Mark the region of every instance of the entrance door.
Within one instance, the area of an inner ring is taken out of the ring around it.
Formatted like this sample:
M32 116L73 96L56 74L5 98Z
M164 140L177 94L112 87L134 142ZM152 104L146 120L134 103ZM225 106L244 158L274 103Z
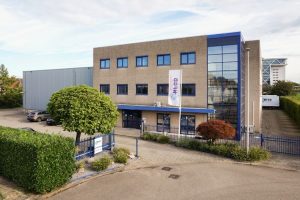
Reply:
M141 111L127 110L123 110L123 127L126 128L133 128L140 129L141 121Z
M181 131L180 129L181 134L191 135L195 134L195 116L193 115L182 115L181 118Z

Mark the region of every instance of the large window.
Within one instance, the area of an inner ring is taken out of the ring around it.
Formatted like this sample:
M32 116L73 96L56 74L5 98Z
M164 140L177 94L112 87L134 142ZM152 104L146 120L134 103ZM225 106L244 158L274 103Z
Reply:
M118 84L117 87L117 94L120 95L127 95L128 93L128 85L126 84Z
M181 53L181 63L182 65L191 64L195 64L196 62L196 56L195 52L184 52L186 53Z
M211 108L216 109L216 118L229 122L235 126L237 125L237 114L238 92L238 45L221 45L219 46L209 46L208 49L208 107Z
M193 115L181 115L181 121L180 126L181 128L180 133L183 134L195 134L195 116Z
M157 131L160 132L170 132L170 115L168 114L162 113L158 113L157 116Z
M122 57L124 58L118 58L117 61L117 68L127 68L128 66L128 58L126 57Z
M161 66L170 65L171 63L171 58L170 54L165 54L161 55L157 55L157 66Z
M167 84L157 84L157 95L160 96L167 96L168 95L169 85Z
M106 94L110 94L110 85L108 84L100 84L100 92L102 92Z
M100 68L103 69L109 69L110 67L110 59L101 59L100 62Z
M148 95L148 84L137 84L136 87L136 95Z
M147 67L148 65L148 56L137 56L136 59L136 67Z
M195 84L182 84L182 96L195 96L196 94L195 88Z

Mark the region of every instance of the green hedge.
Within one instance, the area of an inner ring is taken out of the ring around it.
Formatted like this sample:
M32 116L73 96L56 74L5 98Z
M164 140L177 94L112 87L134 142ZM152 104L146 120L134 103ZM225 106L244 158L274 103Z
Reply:
M75 171L75 164L74 153L75 155L74 141L70 138L60 137L62 136L44 134L9 128L1 127L0 125L0 175L9 179L30 191L41 193L48 192L66 183L72 176Z
M287 96L285 97L281 97L280 100L280 106L291 118L295 120L297 124L300 124L300 100L297 99L297 96Z

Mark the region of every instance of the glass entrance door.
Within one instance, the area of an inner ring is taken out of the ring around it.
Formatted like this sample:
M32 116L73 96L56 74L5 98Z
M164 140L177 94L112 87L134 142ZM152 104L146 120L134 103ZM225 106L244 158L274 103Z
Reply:
M170 116L169 114L159 113L157 115L157 131L160 132L170 132Z
M181 118L181 126L180 124L181 131L180 129L181 134L191 135L195 134L195 116L193 115L182 115Z

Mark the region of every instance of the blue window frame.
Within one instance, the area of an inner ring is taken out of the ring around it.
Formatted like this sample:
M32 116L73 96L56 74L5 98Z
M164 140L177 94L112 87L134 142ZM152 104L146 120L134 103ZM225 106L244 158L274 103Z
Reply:
M157 55L157 66L163 66L170 65L171 63L171 55L169 54L160 54L162 55Z
M181 53L181 59L180 61L181 65L196 64L196 53L194 52L183 52L185 53Z
M100 68L103 69L109 69L110 67L110 59L100 59Z
M117 68L127 68L128 66L128 57L124 57L120 58L117 58Z
M157 84L157 96L167 96L168 95L169 85L170 84Z
M182 84L182 96L195 96L196 94L195 84Z
M147 67L148 65L148 56L137 56L136 59L136 67Z
M108 84L100 84L100 92L102 92L106 94L110 94L110 85Z
M136 84L136 95L148 95L148 84Z
M117 94L120 95L127 95L128 93L128 84L118 84L117 87Z

